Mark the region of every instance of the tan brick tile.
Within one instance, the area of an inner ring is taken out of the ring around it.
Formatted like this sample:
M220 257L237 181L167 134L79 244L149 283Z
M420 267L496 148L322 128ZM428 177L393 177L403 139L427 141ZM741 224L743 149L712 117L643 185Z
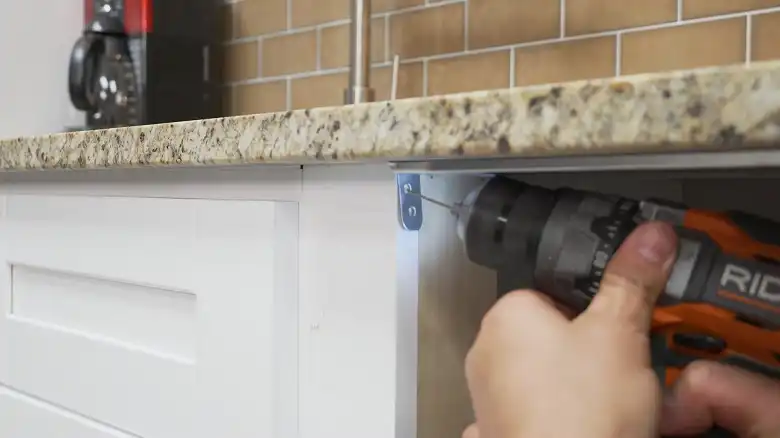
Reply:
M221 88L222 100L222 116L230 116L235 115L233 106L234 98L234 86L225 86Z
M744 18L731 19L637 32L633 32L623 35L622 48L622 73L628 74L697 68L706 66L723 65L744 62L745 57L746 23Z
M471 49L533 41L557 37L560 33L560 0L469 0L469 45Z
M316 69L317 44L315 30L264 39L262 49L262 76L267 77L310 71Z
M372 13L378 13L396 10L404 8L412 7L422 5L425 3L425 0L372 0Z
M567 0L566 7L566 34L570 35L591 33L595 32L675 21L677 17L677 0Z
M349 32L350 24L332 26L321 29L320 54L320 68L327 69L349 66L350 40ZM372 62L385 62L384 36L385 32L385 18L374 18L371 24L371 56Z
M390 56L397 54L402 58L414 58L464 50L464 7L462 3L456 3L398 14L390 17Z
M292 24L293 28L315 25L328 22L342 19L346 19L350 17L350 0L292 0Z
M758 61L780 59L780 13L767 14L757 15L753 17L752 54L752 59Z
M428 65L428 96L472 91L502 88L507 88L510 84L509 76L510 50L474 55L468 55L434 61L430 61Z
M515 55L515 82L517 86L571 81L615 76L616 37L598 37L593 38L549 44L517 49Z
M280 31L287 28L287 0L243 0L235 4L235 13L236 15L234 37L240 37L255 36Z
M419 97L423 95L423 62L417 62L413 63L399 65L397 91L396 99L401 99L413 97ZM371 72L371 85L375 90L376 96L375 101L382 101L389 100L392 87L392 67L382 67L380 68L373 68Z
M228 82L256 78L258 75L258 43L255 41L242 43L232 44L225 46L224 57L225 55L223 76L224 80Z
M285 80L272 82L259 84L241 85L234 87L233 100L233 107L235 115L257 114L271 112L286 111L287 81Z
M776 6L780 6L780 0L684 0L683 9L683 18L694 18L729 13L739 12Z
M299 109L343 105L344 101L344 91L348 84L348 77L346 73L331 74L315 76L293 80L291 83L291 99L292 109Z
M234 38L235 27L235 23L234 19L236 18L235 9L235 4L226 4L219 7L220 19L220 27L219 32L223 41L227 41Z

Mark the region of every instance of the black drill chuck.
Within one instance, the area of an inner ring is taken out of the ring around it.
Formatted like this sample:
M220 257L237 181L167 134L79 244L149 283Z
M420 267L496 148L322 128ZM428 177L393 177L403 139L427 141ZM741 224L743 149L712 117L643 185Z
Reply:
M638 202L622 198L567 189L552 190L530 185L505 177L495 177L477 191L465 213L458 218L464 231L461 235L469 258L475 263L497 270L510 270L515 278L522 279L527 287L542 290L578 311L584 310L597 291L606 264L620 244L637 225Z

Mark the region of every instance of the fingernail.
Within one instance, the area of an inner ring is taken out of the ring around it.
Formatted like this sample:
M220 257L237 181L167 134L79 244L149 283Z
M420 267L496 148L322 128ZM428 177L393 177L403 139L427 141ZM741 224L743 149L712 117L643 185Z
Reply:
M665 223L659 222L653 222L640 225L634 232L630 238L632 245L640 255L647 261L654 264L660 264L665 263L674 256L676 249L676 236L671 226Z

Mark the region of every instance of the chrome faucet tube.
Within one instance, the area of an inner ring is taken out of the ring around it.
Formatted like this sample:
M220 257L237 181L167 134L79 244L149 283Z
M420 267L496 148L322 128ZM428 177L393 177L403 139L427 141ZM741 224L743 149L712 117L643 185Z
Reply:
M370 27L371 19L371 0L351 0L350 49L350 60L349 87L345 92L345 104L352 104L374 101L374 91L370 86L370 51L371 31Z

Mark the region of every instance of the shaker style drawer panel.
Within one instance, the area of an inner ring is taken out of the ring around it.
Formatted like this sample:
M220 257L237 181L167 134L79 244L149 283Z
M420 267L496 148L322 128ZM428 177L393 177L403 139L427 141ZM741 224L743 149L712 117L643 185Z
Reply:
M67 272L20 265L11 265L11 313L18 318L50 324L68 331L95 334L164 355L173 355L189 360L195 360L196 334L196 316L197 296L189 291L167 289L145 285L114 281ZM114 316L121 311L121 319Z
M297 400L288 393L297 389L297 326L297 204L285 202L12 195L5 198L5 214L0 221L0 418L0 436L65 438L88 437L230 437L281 436L297 424Z

